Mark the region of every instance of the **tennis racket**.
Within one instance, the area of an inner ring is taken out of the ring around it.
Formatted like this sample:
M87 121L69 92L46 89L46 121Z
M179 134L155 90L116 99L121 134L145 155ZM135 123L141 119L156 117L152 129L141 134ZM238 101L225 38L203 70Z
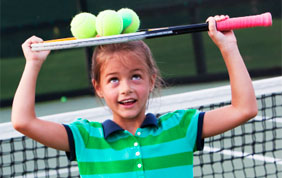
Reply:
M116 35L110 36L90 38L85 39L67 38L58 39L46 41L42 43L32 44L31 46L33 51L52 50L57 50L64 49L85 47L101 45L109 44L126 42L130 41L147 39L167 36L198 32L204 31L208 31L208 23L201 23L197 24L185 25L160 28L149 29L133 33ZM226 31L238 29L255 27L262 26L266 27L272 25L272 15L268 12L258 15L256 15L241 17L230 18L222 21L217 22L217 30L222 31Z

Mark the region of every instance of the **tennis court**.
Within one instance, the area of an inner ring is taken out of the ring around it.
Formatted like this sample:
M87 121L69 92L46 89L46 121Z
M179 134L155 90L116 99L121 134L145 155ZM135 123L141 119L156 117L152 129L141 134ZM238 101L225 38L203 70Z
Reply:
M204 151L194 153L194 173L195 177L279 177L282 173L282 91L281 89L282 77L277 77L254 82L259 109L259 115L243 125L223 134L205 140L205 146ZM10 123L5 123L0 125L1 134L0 137L0 151L1 155L0 164L0 175L6 177L78 177L78 169L75 162L71 163L68 162L64 153L53 149L47 148L25 137L14 131ZM229 86L222 86L214 88L182 93L183 89L181 87L174 91L180 94L171 94L169 90L165 91L168 95L151 99L148 111L157 114L162 114L176 109L193 108L197 108L204 111L225 105L230 103L230 90ZM102 121L111 117L106 107L96 107L98 108L87 109L44 116L41 118L59 122L68 123L79 117L91 120Z

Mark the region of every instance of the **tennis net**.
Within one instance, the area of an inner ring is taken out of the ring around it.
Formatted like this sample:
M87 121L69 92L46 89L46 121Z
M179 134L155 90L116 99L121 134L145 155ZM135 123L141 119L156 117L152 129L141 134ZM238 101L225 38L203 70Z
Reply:
M205 139L205 146L203 151L195 152L194 163L194 177L277 177L282 174L282 77L276 77L274 78L261 80L253 82L255 89L259 108L259 112L257 116L246 123L232 130L211 138ZM13 129L11 123L0 124L0 177L80 177L76 162L68 162L64 152L48 148L22 135ZM214 109L230 103L231 95L229 86L226 86L209 89L172 95L151 99L148 111L160 115L178 109L196 108L203 111ZM112 117L106 108L103 107L47 116L40 118L62 123L69 123L79 117L99 122Z

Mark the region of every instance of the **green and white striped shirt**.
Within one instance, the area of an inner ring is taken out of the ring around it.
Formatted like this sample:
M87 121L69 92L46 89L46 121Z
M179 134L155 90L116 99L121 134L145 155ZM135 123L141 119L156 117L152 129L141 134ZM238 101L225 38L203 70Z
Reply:
M178 110L174 112L163 115L158 119L152 114L147 114L145 119L141 127L137 129L135 136L123 129L111 120L108 120L102 123L94 122L89 122L88 120L78 119L69 125L65 125L69 137L70 151L68 154L70 160L76 160L78 164L80 174L82 178L103 177L117 178L126 177L179 177L193 177L193 152L199 150L203 149L202 129L204 114L205 113L190 109L192 110Z

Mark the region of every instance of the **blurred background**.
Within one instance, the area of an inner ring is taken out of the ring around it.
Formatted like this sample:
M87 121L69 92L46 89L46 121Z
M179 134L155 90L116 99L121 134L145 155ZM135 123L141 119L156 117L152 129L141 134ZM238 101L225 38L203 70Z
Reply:
M273 26L266 28L260 27L235 31L241 53L253 78L261 78L273 76L281 76L282 65L281 40L281 0L206 0L141 0L137 1L115 0L47 0L1 0L1 14L0 79L1 83L0 100L1 108L10 107L25 64L25 60L22 53L21 44L28 38L33 35L39 36L45 40L57 38L71 37L70 26L71 19L79 12L90 12L96 15L101 11L107 9L119 10L124 7L132 8L139 15L141 22L141 29L206 22L207 17L219 14L227 14L232 17L260 14L266 12L271 12L273 19ZM224 81L228 79L227 72L219 51L209 38L206 32L146 40L146 43L150 46L163 77L169 86L185 84L191 85L198 83L217 81ZM93 48L79 48L66 50L52 51L41 71L38 80L36 101L59 100L63 97L94 95L90 82L89 67Z

